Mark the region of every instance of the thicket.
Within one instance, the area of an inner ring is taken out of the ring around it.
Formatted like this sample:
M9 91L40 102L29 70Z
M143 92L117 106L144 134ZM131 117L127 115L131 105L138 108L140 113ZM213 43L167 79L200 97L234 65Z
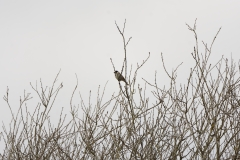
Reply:
M124 33L126 20L122 31L116 23L117 28L123 40L124 52L124 59L121 72L126 78L129 84L125 86L119 83L119 93L116 95L109 96L108 100L103 102L104 89L102 93L98 92L98 96L95 105L91 105L81 99L79 105L72 103L72 99L77 91L78 83L73 91L70 101L70 112L71 120L66 122L65 115L61 114L57 125L51 124L51 119L48 112L53 109L56 98L63 87L61 83L57 84L58 73L53 83L50 87L43 86L40 80L40 86L31 84L33 91L37 93L40 103L38 103L34 111L23 113L23 109L30 98L30 94L25 94L20 102L19 110L15 114L9 102L9 89L3 98L8 106L12 116L12 120L9 126L3 125L0 137L0 142L5 144L5 148L0 155L0 159L62 159L66 160L77 159L141 159L145 160L164 159L240 159L240 131L239 108L240 104L239 93L240 82L239 75L240 65L223 57L214 65L210 65L209 58L212 54L212 47L221 28L219 29L210 46L203 42L199 42L196 30L196 21L193 27L187 25L188 29L192 32L195 38L195 45L192 53L192 57L195 62L190 71L185 83L181 83L180 85L176 82L177 68L170 73L166 70L162 54L162 63L165 71L169 79L169 87L159 88L159 80L155 77L155 82L150 82L143 78L144 86L137 85L138 73L150 57L150 52L148 57L139 65L135 71L129 70L127 58L127 47L131 39L126 39ZM152 95L146 95L146 87L151 89ZM205 49L203 52L199 51L199 45L203 45ZM115 69L113 61L111 60L114 69Z

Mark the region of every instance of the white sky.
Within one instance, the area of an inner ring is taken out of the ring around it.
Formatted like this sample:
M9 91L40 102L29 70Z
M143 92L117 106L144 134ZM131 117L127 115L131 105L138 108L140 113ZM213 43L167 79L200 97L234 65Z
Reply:
M90 90L95 94L99 85L103 86L108 81L106 97L119 90L118 85L114 77L113 70L110 60L111 57L115 65L120 71L123 58L123 46L121 37L115 25L115 19L121 29L125 18L127 19L126 30L125 28L126 37L133 37L129 45L128 52L129 69L131 64L136 68L136 64L140 62L147 57L149 51L152 54L149 61L139 73L139 78L143 77L149 81L153 82L155 71L158 71L158 77L160 85L168 84L166 76L163 72L160 53L163 52L166 65L170 71L183 61L183 64L179 71L179 76L182 80L186 80L190 66L193 62L191 55L194 43L194 37L185 24L186 23L192 26L197 17L197 30L200 40L210 43L220 27L223 27L214 45L212 59L215 63L223 54L226 58L232 56L237 62L240 57L240 1L222 1L218 0L206 1L147 1L139 0L103 1L92 0L64 1L60 0L56 1L8 1L0 0L0 71L1 75L0 92L0 96L3 97L8 86L10 90L10 102L15 113L18 108L19 96L23 96L23 91L31 92L34 99L31 100L30 104L36 104L38 100L37 96L31 88L29 84L31 81L34 85L41 77L45 85L50 85L59 70L61 69L60 77L58 83L63 82L64 87L60 93L60 98L56 100L61 102L58 107L68 107L72 91L76 83L75 72L78 76L79 80L79 86L78 90L87 98ZM6 123L10 118L10 113L5 102L1 99L0 102L0 121ZM205 51L200 42L200 51ZM138 82L142 83L141 78ZM56 113L54 116L60 116ZM35 105L29 107L35 107Z

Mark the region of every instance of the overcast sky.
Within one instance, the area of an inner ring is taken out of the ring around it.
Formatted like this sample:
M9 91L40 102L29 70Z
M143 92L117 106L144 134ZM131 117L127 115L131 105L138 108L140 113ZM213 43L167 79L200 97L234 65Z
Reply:
M36 104L38 100L37 96L30 86L30 82L34 83L41 78L44 84L49 86L60 69L62 69L57 83L63 82L64 87L60 93L61 99L57 99L60 103L58 107L68 107L72 91L76 83L75 72L78 76L79 82L79 90L83 95L85 99L88 95L90 89L95 94L99 85L103 86L108 81L106 97L108 97L114 92L119 92L118 84L114 77L113 70L110 58L112 58L116 68L120 71L124 56L122 40L115 25L115 20L122 29L125 18L127 20L125 32L127 38L132 37L128 49L128 66L133 65L133 69L148 56L148 52L151 52L151 57L139 74L139 83L143 83L141 77L153 82L155 71L158 71L158 77L160 85L168 84L166 76L163 72L160 53L163 53L168 71L170 71L183 61L183 64L179 71L179 76L181 80L185 80L193 61L191 54L195 42L193 34L187 29L186 22L192 27L197 17L197 31L199 36L200 46L200 51L204 53L204 49L201 43L202 40L209 44L212 40L220 27L223 27L214 45L213 50L212 61L215 62L220 59L222 55L228 58L232 56L237 63L240 56L240 1L222 1L218 0L206 1L151 1L135 0L107 1L92 0L64 1L60 0L54 1L14 1L0 0L0 71L1 75L0 92L2 98L8 86L10 90L10 102L15 113L19 105L19 97L23 95L23 91L31 92L34 97L29 104ZM10 113L5 102L1 99L0 102L0 120L6 123L9 118Z

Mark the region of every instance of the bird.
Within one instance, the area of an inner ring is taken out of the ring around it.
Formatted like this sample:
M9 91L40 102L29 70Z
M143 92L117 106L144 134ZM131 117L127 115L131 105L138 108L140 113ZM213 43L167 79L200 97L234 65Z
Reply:
M118 81L121 82L119 81L124 81L126 84L127 86L128 84L125 79L121 74L121 72L120 74L117 70L115 71L114 72L115 76Z

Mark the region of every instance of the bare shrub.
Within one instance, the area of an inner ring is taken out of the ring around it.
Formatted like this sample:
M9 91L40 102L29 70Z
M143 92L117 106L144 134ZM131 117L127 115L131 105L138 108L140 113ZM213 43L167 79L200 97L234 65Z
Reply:
M122 37L124 46L124 58L121 73L125 70L125 77L130 85L122 86L119 82L119 94L110 96L108 100L103 102L106 84L102 90L99 86L97 101L92 105L90 101L91 95L90 94L88 103L84 102L80 94L80 106L72 104L72 100L77 91L78 83L73 91L70 103L70 111L71 121L66 121L66 117L61 114L57 126L53 127L49 114L59 92L63 86L60 82L56 88L57 83L58 73L51 87L44 87L40 79L40 87L31 85L34 91L38 94L40 102L33 113L28 112L26 102L31 98L29 94L25 94L21 100L19 109L15 116L9 103L9 91L8 89L4 98L11 112L12 120L9 127L3 126L3 131L1 134L0 141L5 144L5 148L0 155L1 159L120 159L147 159L151 160L158 159L240 159L240 148L239 107L240 103L239 96L239 76L237 70L240 70L240 65L226 59L222 58L214 65L209 64L209 58L212 53L212 46L220 30L220 28L209 47L202 41L205 50L203 54L199 51L199 44L196 29L196 21L193 27L188 26L188 28L194 35L196 43L192 55L195 64L191 69L186 83L180 85L176 82L177 70L179 66L171 73L167 72L164 64L163 53L162 58L163 66L169 78L169 88L159 88L156 76L154 82L149 82L143 78L145 85L141 86L136 84L138 72L144 65L150 57L150 52L146 59L133 72L131 67L128 75L127 46L132 38L126 40L124 33L126 21L122 30L116 25L119 32ZM152 89L152 95L146 95L146 86ZM115 67L112 58L111 60L114 71ZM25 103L25 113L22 111Z

